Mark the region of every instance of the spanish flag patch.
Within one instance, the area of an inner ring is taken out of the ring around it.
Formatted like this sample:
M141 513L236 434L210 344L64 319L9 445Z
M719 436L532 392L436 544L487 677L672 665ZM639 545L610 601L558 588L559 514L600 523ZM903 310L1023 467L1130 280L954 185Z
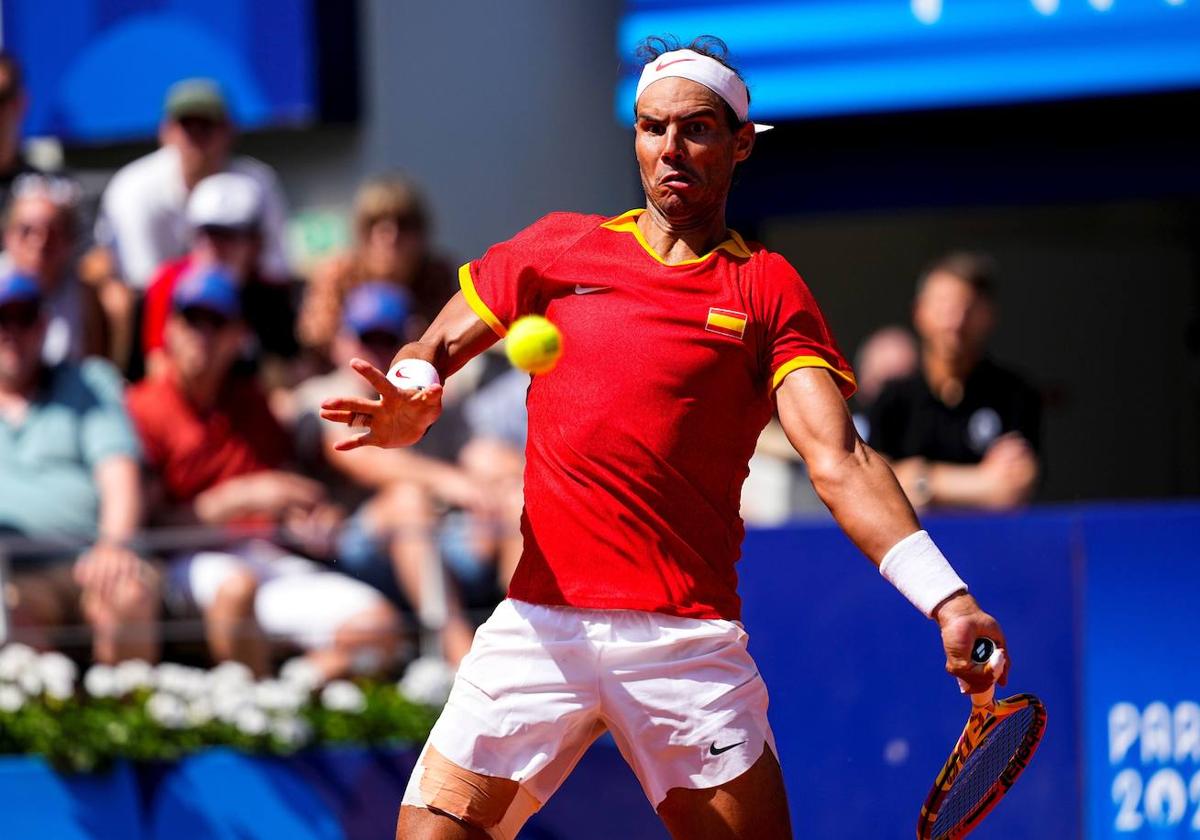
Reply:
M743 338L747 323L747 314L713 307L709 309L705 329L711 332L739 339Z

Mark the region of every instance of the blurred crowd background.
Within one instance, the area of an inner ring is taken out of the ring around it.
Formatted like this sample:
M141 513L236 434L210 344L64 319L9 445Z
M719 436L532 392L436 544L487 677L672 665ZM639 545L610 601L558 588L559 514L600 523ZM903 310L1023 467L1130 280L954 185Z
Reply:
M500 597L519 555L526 377L490 351L449 381L444 419L412 450L335 452L344 431L317 419L322 399L370 390L346 365L356 355L385 370L398 346L417 337L456 289L456 266L553 209L618 214L641 202L628 127L613 96L630 71L613 55L632 27L618 3L479 5L467 27L453 9L375 2L306 4L301 26L289 4L271 2L224 28L231 47L283 55L300 42L300 74L310 85L302 108L262 79L260 91L213 57L221 51L174 25L221 28L191 3L140 13L94 3L104 13L53 41L30 3L5 3L5 49L0 59L0 577L5 587L0 639L11 638L86 660L240 661L262 676L298 652L324 677L398 671L419 655L452 669L468 648L474 626ZM1200 490L1198 321L1200 167L1175 118L1197 95L1180 91L1075 101L783 120L740 173L730 208L731 226L787 256L811 285L859 376L851 407L859 433L890 460L915 507L1008 510L1039 502L1194 495ZM765 430L742 499L751 526L825 514L781 428ZM104 58L167 36L179 38L177 54L135 79Z

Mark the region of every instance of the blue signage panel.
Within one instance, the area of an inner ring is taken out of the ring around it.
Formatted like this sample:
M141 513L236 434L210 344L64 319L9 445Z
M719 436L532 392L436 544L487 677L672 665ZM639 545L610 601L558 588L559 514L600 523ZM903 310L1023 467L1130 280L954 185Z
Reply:
M1200 512L1193 508L1152 513L1113 509L1085 520L1086 577L1084 651L1085 673L1083 713L1087 744L1086 781L1089 838L1120 840L1144 838L1195 838L1200 836L1200 652L1197 641L1200 624Z
M312 3L293 0L56 0L51 12L44 0L3 0L3 48L17 56L23 66L30 103L24 129L27 135L54 135L68 141L89 142L146 139L155 136L167 87L181 78L201 76L217 79L226 91L236 123L244 129L307 124L317 118L318 94L316 79Z
M619 87L617 110L622 122L632 119L634 47L644 36L671 33L688 40L702 33L725 38L750 84L753 114L766 120L1170 90L1200 87L1200 4L1191 0L856 0L852 4L835 0L627 0L618 35L618 50L631 71Z

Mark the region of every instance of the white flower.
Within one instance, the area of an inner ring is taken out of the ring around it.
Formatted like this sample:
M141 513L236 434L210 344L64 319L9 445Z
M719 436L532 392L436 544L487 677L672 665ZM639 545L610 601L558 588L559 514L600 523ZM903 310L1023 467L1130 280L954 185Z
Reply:
M317 688L323 682L321 670L311 661L304 657L295 657L284 663L280 671L280 679L284 682L298 687L309 692Z
M210 695L213 712L216 717L225 723L234 724L241 709L245 707L253 707L253 688L248 685L235 685L226 687L217 687Z
M320 694L321 703L329 710L351 713L359 713L366 709L366 698L362 691L354 684L345 680L335 680L326 685Z
M432 706L442 706L448 698L454 680L455 670L447 663L438 657L422 657L411 663L397 685L398 691L406 698L415 703Z
M26 697L24 693L16 686L8 684L0 684L0 712L11 713L18 711L23 707Z
M274 720L271 725L271 734L278 741L289 748L297 748L307 743L312 738L312 728L306 720L296 717L281 717Z
M24 692L30 696L35 696L41 694L43 690L43 682L40 675L35 667L29 667L21 672L16 682Z
M105 698L115 696L117 689L117 683L115 669L110 665L98 663L91 666L85 674L83 682L86 693L94 698Z
M171 694L156 691L147 701L146 708L148 715L161 725L170 729L179 729L187 725L187 708L183 700Z
M210 722L214 716L214 707L211 699L205 696L199 696L192 699L187 706L187 718L189 723L194 726L201 726Z
M156 668L155 682L159 690L170 692L185 698L193 698L204 694L208 687L208 679L206 674L203 670L172 663L161 663Z
M11 643L0 649L0 680L16 682L22 673L33 665L38 659L37 653L29 646L18 643Z
M115 668L114 673L116 694L124 695L139 689L152 688L154 684L154 668L147 662L140 659L131 659L119 663Z
M64 700L74 696L75 690L75 685L78 675L78 669L74 662L64 655L57 652L49 652L40 656L36 666L43 683L46 694L55 699Z
M246 705L239 709L234 720L234 724L241 733L252 736L258 736L266 733L269 723L269 718L263 710L250 705Z
M257 685L254 690L254 701L260 707L269 711L283 711L294 712L302 706L307 698L307 692L295 686L279 680L265 680Z
M209 684L213 687L243 684L253 684L254 676L250 668L240 662L232 661L226 661L221 663L209 672L208 677Z

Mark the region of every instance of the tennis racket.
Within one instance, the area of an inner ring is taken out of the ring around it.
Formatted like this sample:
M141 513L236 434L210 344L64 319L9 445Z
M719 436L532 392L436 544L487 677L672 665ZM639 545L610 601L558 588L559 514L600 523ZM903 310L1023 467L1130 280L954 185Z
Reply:
M1000 801L1028 765L1045 731L1046 712L1042 702L1033 694L1021 694L998 701L994 699L994 685L980 693L971 695L972 710L964 730L950 756L941 770L923 805L917 828L917 840L951 840L967 836ZM990 639L980 637L974 641L971 658L977 666L991 665L993 674L1002 673L1004 652Z

